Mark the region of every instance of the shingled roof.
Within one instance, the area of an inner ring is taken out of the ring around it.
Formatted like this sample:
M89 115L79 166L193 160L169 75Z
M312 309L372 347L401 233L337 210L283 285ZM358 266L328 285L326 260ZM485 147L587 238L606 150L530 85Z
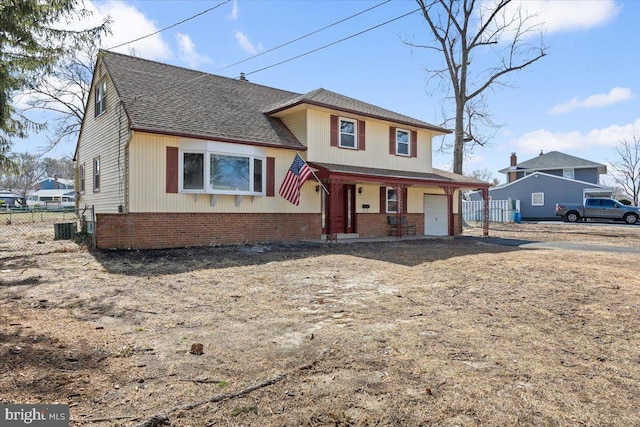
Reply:
M303 94L277 89L249 82L210 74L108 51L101 51L99 55L114 85L134 130L181 136L284 147L304 150L305 148L284 124L277 118L269 115L302 103L312 104L444 133L449 131L419 120L323 89L319 89Z
M605 165L566 154L556 151L551 151L520 163L516 164L515 170L533 170L540 171L556 169L570 169L593 168L597 168L599 173L603 174L607 173ZM511 168L504 168L498 172L507 173L514 170Z
M331 164L314 162L310 162L310 165L320 170L335 173L374 177L378 179L383 178L391 178L395 180L400 179L412 181L419 181L442 184L460 185L466 187L488 187L489 183L474 178L434 168L430 173L394 170L337 164Z
M265 106L291 99L299 94L268 87L241 80L232 79L112 52L101 51L100 56L131 121L131 127L135 130L200 138L253 143L299 149L306 149L280 120L261 113Z
M265 112L271 114L287 109L300 104L306 104L319 106L334 109L345 112L358 114L370 117L434 131L444 133L450 133L451 131L417 119L404 115L352 98L327 90L323 88L319 88L310 92L303 94L279 104L274 105L266 109Z

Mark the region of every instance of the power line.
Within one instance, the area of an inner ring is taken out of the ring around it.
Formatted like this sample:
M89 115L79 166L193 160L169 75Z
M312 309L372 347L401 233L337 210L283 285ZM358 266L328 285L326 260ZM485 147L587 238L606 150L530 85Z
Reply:
M326 48L337 44L383 26L400 19L410 15L416 12L422 10L419 8L412 11L377 25L364 30L328 44L306 52L296 56L279 62L244 74L247 76L286 63Z
M387 0L383 2L348 17L319 29L307 34L282 44L270 49L247 58L229 65L216 71L219 72L248 61L255 58L278 49L315 34L337 25L358 16L376 8L385 4L392 0Z
M127 42L114 46L106 49L108 50L112 50L135 42L152 36L182 24L195 18L205 14L225 4L230 2L232 0L226 0L213 7L207 9L203 11L176 23L157 31Z

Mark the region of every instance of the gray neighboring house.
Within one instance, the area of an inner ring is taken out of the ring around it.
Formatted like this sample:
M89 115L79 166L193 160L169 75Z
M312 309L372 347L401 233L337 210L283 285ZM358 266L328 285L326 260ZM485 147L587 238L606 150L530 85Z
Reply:
M541 152L539 156L520 163L517 162L516 154L512 153L509 167L498 171L507 175L508 182L504 184L489 189L489 197L494 200L520 200L520 212L523 220L531 220L558 219L555 215L555 205L560 202L575 203L581 203L585 197L610 197L613 192L612 188L600 184L600 175L608 173L605 165L554 151L545 154ZM476 192L469 194L470 200L482 200L481 193Z

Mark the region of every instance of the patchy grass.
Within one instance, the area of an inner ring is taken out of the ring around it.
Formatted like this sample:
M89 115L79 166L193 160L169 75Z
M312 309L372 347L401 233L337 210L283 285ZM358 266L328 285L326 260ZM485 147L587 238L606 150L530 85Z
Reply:
M166 410L173 426L235 425L286 426L412 426L597 425L620 426L640 425L640 317L639 254L566 250L525 250L515 246L499 246L482 239L459 238L452 240L424 240L342 245L289 244L248 247L187 249L171 251L118 252L50 251L44 254L14 253L0 262L0 403L59 402L71 404L72 425L131 426ZM493 236L514 241L572 241L607 246L638 247L640 227L556 223L509 225L492 228ZM189 354L190 345L203 343L203 355ZM479 235L481 230L471 229L464 234Z

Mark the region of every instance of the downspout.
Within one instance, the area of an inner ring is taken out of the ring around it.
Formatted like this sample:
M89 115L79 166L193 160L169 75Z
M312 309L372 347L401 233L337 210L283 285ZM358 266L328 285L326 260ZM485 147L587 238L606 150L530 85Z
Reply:
M122 208L118 210L121 213L129 213L130 205L129 186L130 182L129 171L130 173L129 166L130 159L129 152L130 143L133 136L133 132L131 129L131 122L130 117L126 113L123 102L120 101L118 140L118 166L120 169L121 182L120 195L120 199L122 203ZM126 127L127 133L126 140L122 148L120 148L122 143L122 132L123 124L122 115L123 111L126 115ZM122 154L122 160L120 157Z

